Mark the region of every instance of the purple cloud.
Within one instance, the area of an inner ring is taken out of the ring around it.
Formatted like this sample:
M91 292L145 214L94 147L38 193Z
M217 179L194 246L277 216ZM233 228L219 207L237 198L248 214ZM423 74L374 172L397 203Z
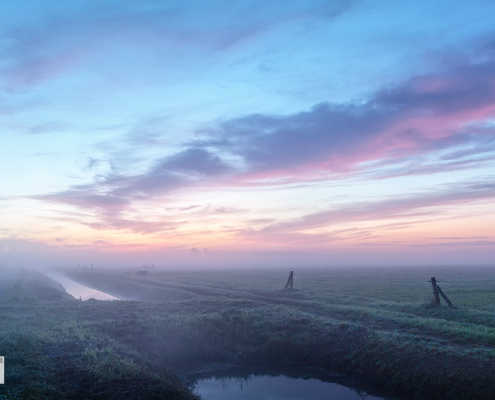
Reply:
M482 121L495 115L495 59L480 63L464 65L444 74L434 74L416 77L395 88L378 92L364 103L344 104L321 103L310 110L287 116L275 116L255 114L223 122L219 127L208 132L211 138L194 143L230 152L244 160L247 167L246 173L254 176L279 177L286 175L293 176L321 171L340 172L356 168L360 163L381 159L400 160L420 154L435 153L448 149L458 149L457 158L463 157L459 151L482 152L495 150L494 130L468 125ZM451 160L456 159L456 153L450 152Z
M98 212L101 223L84 222L84 224L96 229L112 228L117 229L127 229L137 233L162 231L171 225L161 222L132 221L119 215L130 206L134 200L144 199L186 186L204 184L213 179L221 178L231 172L232 168L219 157L201 148L190 148L181 152L165 158L156 163L154 167L145 174L133 176L110 175L96 184L76 186L64 192L30 197L34 199L73 205L81 208L92 209ZM186 209L193 209L198 206L192 206Z
M228 186L251 184L266 184L266 178L291 183L319 179L328 179L329 175L361 174L382 177L416 173L428 173L469 167L481 162L487 162L495 148L494 129L482 124L495 114L495 59L485 57L484 61L456 66L449 72L415 77L394 88L377 92L366 101L350 104L318 104L308 111L282 116L255 114L222 122L215 128L203 133L203 139L186 144L183 150L158 160L149 170L141 174L126 175L115 172L103 177L91 185L75 187L65 192L36 197L41 199L97 209L113 217L127 208L133 201L146 199L187 187L211 185ZM421 159L426 155L431 159L428 163ZM394 204L386 204L393 209Z

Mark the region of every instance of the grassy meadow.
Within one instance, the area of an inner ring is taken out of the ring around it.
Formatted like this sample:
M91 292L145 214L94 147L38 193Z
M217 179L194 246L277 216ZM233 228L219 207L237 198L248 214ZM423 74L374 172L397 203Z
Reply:
M59 270L74 281L127 300L123 301L79 301L64 293L60 285L33 271L21 271L0 294L0 354L6 357L6 385L0 388L0 398L196 399L185 378L207 364L220 363L279 362L296 363L332 371L371 386L380 392L403 399L495 399L495 270L490 268L372 268L294 269L294 290L283 290L290 270L246 270L184 271L151 269L147 278L134 274L133 270L67 269ZM457 308L433 307L431 286L427 281L435 275L443 290Z

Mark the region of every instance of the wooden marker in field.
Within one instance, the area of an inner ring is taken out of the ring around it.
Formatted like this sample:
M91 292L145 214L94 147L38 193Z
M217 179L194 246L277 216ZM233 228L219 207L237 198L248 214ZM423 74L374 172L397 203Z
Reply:
M436 278L435 277L431 277L431 280L433 292L434 298L435 306L440 306L440 299L439 294L437 288L436 282Z
M286 285L285 288L286 290L289 286L290 289L293 289L293 271L290 271L290 275L289 277Z
M440 298L439 296L440 294L450 308L455 308L451 301L448 298L443 292L441 288L437 285L435 277L432 277L431 280L435 302L435 306L440 306Z

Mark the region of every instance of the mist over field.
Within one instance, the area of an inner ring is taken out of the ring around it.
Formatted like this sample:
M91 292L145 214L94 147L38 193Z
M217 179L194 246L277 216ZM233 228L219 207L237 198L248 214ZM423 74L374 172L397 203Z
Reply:
M302 251L275 251L271 252L213 251L203 248L184 250L110 251L100 251L92 249L71 251L66 249L59 251L40 245L34 245L29 249L24 242L19 246L15 241L9 243L8 250L3 252L1 265L10 266L27 266L31 268L42 269L57 267L71 267L94 264L100 268L111 268L122 269L154 264L157 268L170 269L186 269L277 268L312 268L316 267L331 268L346 266L350 268L363 266L372 267L385 266L398 268L420 266L492 266L494 258L491 252L481 254L471 250L455 247L449 251L439 250L426 252L419 248L384 251L383 247L373 248L338 249L331 251L306 252Z
M338 395L347 400L359 399L363 395L372 399L448 399L493 398L495 327L494 323L495 273L492 267L369 267L297 268L293 272L280 268L240 269L161 269L154 265L143 265L138 268L105 269L89 265L37 271L19 267L1 267L0 292L0 313L2 320L0 351L6 358L6 385L0 386L0 394L11 393L23 398L110 398L205 399L270 396L318 399ZM437 290L443 290L441 304L435 303L430 280L432 275L437 277Z

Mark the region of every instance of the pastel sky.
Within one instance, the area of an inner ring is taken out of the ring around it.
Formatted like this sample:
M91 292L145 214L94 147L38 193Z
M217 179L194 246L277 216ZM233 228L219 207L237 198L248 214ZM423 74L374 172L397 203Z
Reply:
M32 0L17 2L2 0L0 12L0 263L41 265L91 263L128 266L145 263L161 265L332 265L495 264L495 1L271 0L192 1Z

